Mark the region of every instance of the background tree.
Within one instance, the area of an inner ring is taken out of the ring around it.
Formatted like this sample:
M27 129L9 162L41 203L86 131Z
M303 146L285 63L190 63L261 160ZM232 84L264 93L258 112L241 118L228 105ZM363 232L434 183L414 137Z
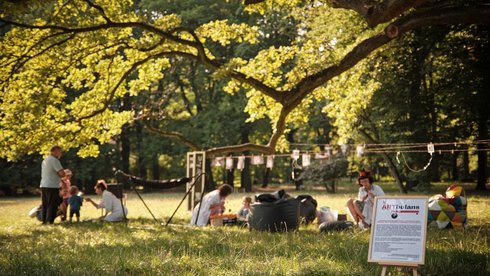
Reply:
M296 24L296 37L286 45L264 45L252 52L253 59L241 52L226 51L228 46L249 48L260 40L261 33L257 26L223 20L209 21L190 27L175 13L150 13L129 1L117 2L80 0L66 3L50 2L42 7L31 5L20 8L9 2L2 2L0 20L3 31L1 50L0 88L2 92L2 108L0 144L4 150L1 156L14 160L27 153L42 152L61 136L60 143L67 148L79 148L78 154L82 156L97 155L100 146L121 133L121 127L137 117L134 110L122 110L115 104L127 94L133 97L145 91L157 91L160 81L177 62L188 60L201 64L214 73L214 79L232 79L223 89L230 93L244 93L248 99L245 109L251 122L266 118L272 126L272 132L266 144L261 141L209 149L208 154L213 155L244 151L269 153L288 148L284 135L287 127L304 123L309 115L310 105L336 88L326 82L352 68L375 51L394 39L413 30L433 25L468 23L488 23L490 8L474 0L463 4L458 1L340 1L318 1L313 4L296 1L269 1L247 8L253 12L282 11L291 16ZM233 59L226 54L233 53Z

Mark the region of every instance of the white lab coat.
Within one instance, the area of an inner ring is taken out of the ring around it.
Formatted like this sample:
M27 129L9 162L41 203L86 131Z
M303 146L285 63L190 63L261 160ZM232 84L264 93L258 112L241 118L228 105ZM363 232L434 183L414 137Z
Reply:
M120 199L118 199L115 195L110 192L106 190L104 190L102 194L102 199L98 205L97 204L97 208L103 208L109 213L105 216L104 220L109 222L122 221L124 218L124 214L128 215L128 211L126 207L124 205L124 213L123 210L123 206Z
M218 204L222 201L219 194L219 190L215 190L205 195L201 203L200 203L196 205L193 211L191 220L190 225L205 226L208 224L209 218L211 213L211 209L210 209L212 205ZM196 220L197 214L199 210L199 207L202 202L202 205L200 209L199 216L196 224Z
M371 224L372 217L374 204L374 198L378 196L383 196L385 195L383 190L382 190L380 186L376 185L372 185L372 193L375 197L369 196L366 195L369 195L368 194L364 187L359 187L358 199L361 201L367 196L367 197L364 201L364 207L362 211L362 213L365 218L365 222Z

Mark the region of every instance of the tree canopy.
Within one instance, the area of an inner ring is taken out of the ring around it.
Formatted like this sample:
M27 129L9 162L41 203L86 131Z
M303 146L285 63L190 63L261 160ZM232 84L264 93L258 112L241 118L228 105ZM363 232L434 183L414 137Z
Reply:
M489 22L489 6L477 2L441 1L316 1L312 3L297 1L270 1L248 6L244 12L265 13L270 10L286 10L290 19L298 22L297 38L288 45L270 46L259 50L254 57L237 56L230 58L221 55L221 49L256 43L271 34L261 32L258 25L230 22L226 19L204 22L195 26L184 26L181 16L174 13L147 12L131 1L52 1L44 2L26 1L19 4L3 1L0 19L2 29L0 85L2 96L1 138L2 156L14 160L20 155L43 151L56 141L67 148L78 148L81 156L97 155L98 145L106 143L114 136L119 134L122 126L136 117L136 110L119 110L117 100L128 94L132 96L155 87L167 68L182 59L193 60L205 66L215 78L231 78L224 90L233 93L244 89L248 99L246 109L252 121L266 116L272 123L272 134L267 145L250 145L226 148L231 151L249 149L272 153L278 145L285 146L283 135L287 122L303 122L312 97L325 92L329 87L328 81L353 67L377 49L408 31L430 25Z
M143 129L178 140L192 150L205 149L210 156L249 151L264 153L287 150L296 132L306 138L321 134L317 141L343 143L354 140L371 142L390 141L437 141L445 136L467 138L488 139L488 118L484 110L489 97L483 92L489 79L484 77L486 70L488 35L479 25L490 22L490 6L480 1L424 0L346 0L304 1L264 0L243 1L175 1L161 0L123 1L87 0L27 1L1 1L0 7L0 157L13 161L34 153L44 153L53 144L59 144L66 149L76 149L78 156L87 157L113 151L108 144L121 143L124 167L129 167L128 136L135 134L139 151L147 154L155 165L161 160L154 148L160 143L153 138L141 136ZM382 155L395 176L397 169L391 157ZM407 128L393 125L397 120ZM488 155L479 153L479 162ZM148 162L140 157L136 163ZM455 102L460 109L455 113Z

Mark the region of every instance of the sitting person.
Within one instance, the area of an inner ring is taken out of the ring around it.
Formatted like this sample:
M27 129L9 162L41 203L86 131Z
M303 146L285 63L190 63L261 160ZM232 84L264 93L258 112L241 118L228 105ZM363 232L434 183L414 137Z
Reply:
M347 207L350 214L354 220L356 224L362 228L365 227L370 227L372 217L374 202L374 198L378 196L383 196L384 193L381 187L373 184L374 180L370 172L363 170L362 169L357 180L359 186L360 186L357 199L349 199L347 202Z
M238 212L238 219L241 221L247 221L247 217L250 212L250 205L252 201L252 198L247 196L245 197L243 197L243 201L242 202L243 206L241 208Z
M90 198L86 198L85 200L92 203L97 209L102 208L106 209L106 213L101 219L111 222L122 221L125 217L127 215L128 211L126 207L122 205L122 201L115 196L114 194L107 190L107 185L104 180L98 180L96 186L94 187L97 195L102 196L102 200L98 203L96 203Z
M76 219L78 223L79 222L80 216L80 207L81 207L83 203L83 199L79 194L78 196L79 190L77 186L71 186L70 189L70 193L71 195L69 199L68 198L68 203L70 207L69 222L72 222L73 215L76 215Z
M195 206L193 211L191 220L190 225L202 226L206 226L209 221L209 217L212 215L222 214L225 209L224 204L225 198L233 192L233 188L228 184L224 184L215 190L210 192L203 197L201 202Z

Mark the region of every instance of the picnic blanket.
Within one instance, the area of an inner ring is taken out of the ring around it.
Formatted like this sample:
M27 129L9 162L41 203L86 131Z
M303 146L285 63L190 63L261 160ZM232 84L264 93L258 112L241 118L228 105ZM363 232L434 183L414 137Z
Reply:
M441 229L445 228L466 227L467 223L467 199L466 199L463 187L459 185L450 185L443 196L439 194L432 196L429 200L428 206L429 210L428 218L429 226L434 225Z

